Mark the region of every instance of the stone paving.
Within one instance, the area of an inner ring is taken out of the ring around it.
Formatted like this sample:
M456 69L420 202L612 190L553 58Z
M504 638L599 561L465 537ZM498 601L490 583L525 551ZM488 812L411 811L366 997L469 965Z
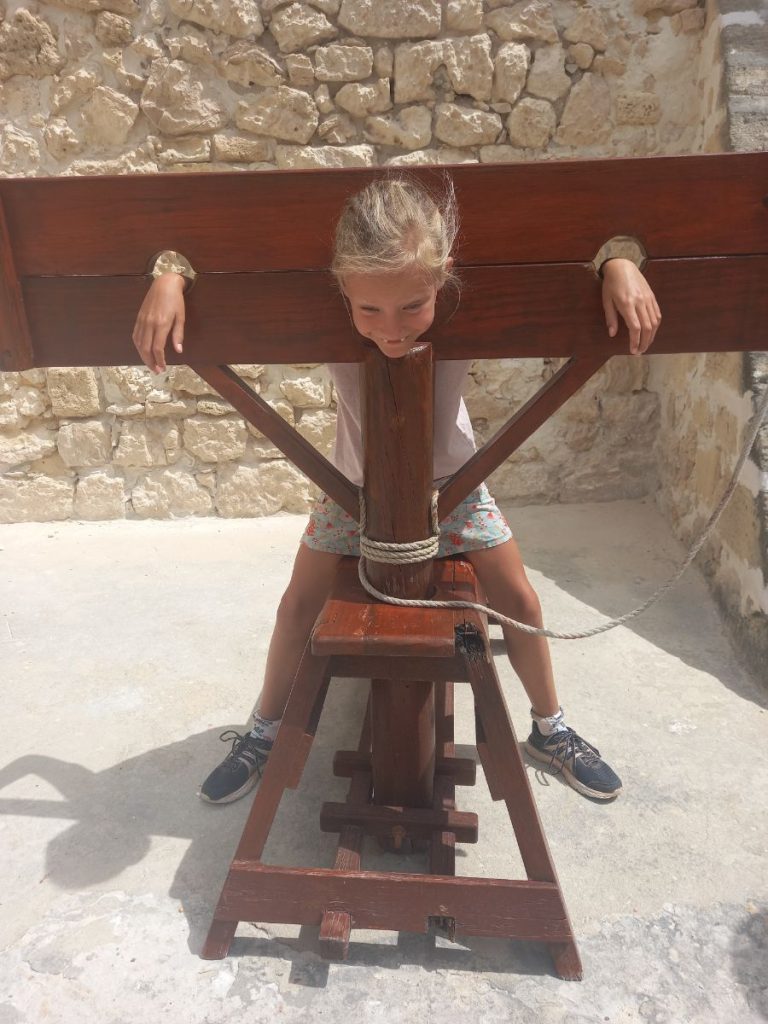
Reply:
M327 965L317 954L317 929L276 925L241 927L228 960L207 963L197 956L249 803L214 808L197 801L196 786L224 751L218 732L243 722L258 691L274 613L305 520L283 515L259 520L28 524L0 527L0 689L4 702L0 767L0 855L4 867L0 917L0 1024L68 1024L89 1017L102 1023L235 1024L279 1020L392 1021L454 1017L533 1024L757 1024L768 1019L768 904L766 787L768 694L741 668L696 570L644 616L589 641L552 643L561 700L573 725L600 749L624 779L625 791L615 803L598 806L529 765L530 777L579 943L586 976L580 984L557 980L542 947L498 940L353 931L349 961ZM684 556L650 501L506 509L551 627L567 629L590 625L634 608ZM365 695L362 684L334 682L302 785L284 800L264 859L274 863L331 865L335 840L316 828L320 802L343 798L347 782L331 777L332 752L355 742ZM480 771L476 788L459 790L459 807L480 814L480 841L459 851L458 873L521 878L519 857L502 806L491 802ZM497 664L520 739L528 728L527 704L494 629ZM457 741L466 756L473 741L471 708L465 687L457 687ZM366 866L423 870L419 855L398 859L367 848Z

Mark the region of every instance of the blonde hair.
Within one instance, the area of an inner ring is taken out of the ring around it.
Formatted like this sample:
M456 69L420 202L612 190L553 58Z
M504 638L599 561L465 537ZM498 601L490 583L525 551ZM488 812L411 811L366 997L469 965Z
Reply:
M352 273L363 274L395 272L410 267L418 268L439 289L447 280L457 284L459 278L446 266L458 232L458 215L453 183L446 174L442 195L436 195L414 178L390 175L375 180L347 200L336 225L333 260L330 268L340 285L343 275Z

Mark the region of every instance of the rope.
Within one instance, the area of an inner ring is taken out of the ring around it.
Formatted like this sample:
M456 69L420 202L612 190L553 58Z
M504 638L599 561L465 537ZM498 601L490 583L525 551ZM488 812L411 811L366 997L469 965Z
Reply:
M436 533L425 541L402 544L372 541L363 536L366 523L364 498L361 491L361 555L358 568L360 582L369 594L384 602L406 607L449 608L465 608L481 612L500 623L532 635L566 640L587 638L620 626L644 612L677 582L694 559L714 528L733 494L740 474L768 411L768 383L764 389L755 416L755 422L749 433L737 462L729 485L698 538L692 545L680 568L642 604L626 614L590 629L573 633L559 632L522 623L479 603L456 601L438 601L396 598L382 593L371 584L365 575L364 558L397 564L425 560L436 556L438 537ZM437 491L432 496L432 530L437 531ZM433 554L412 557L418 544L428 545ZM406 557L398 557L401 549L406 550Z

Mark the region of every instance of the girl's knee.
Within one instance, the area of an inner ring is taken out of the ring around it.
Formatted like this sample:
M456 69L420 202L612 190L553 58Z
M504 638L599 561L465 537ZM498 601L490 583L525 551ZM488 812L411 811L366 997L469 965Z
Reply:
M528 583L515 589L510 595L506 603L509 611L505 613L503 608L496 609L511 617L530 625L541 625L542 617L541 603L536 592Z
M277 617L280 622L285 625L304 626L308 621L312 623L319 613L325 600L325 596L320 596L313 592L308 594L306 590L299 586L289 584L279 603L277 611Z

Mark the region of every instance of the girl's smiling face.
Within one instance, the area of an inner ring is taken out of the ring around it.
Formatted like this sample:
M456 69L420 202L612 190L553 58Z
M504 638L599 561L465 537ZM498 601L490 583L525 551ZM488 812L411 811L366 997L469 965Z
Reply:
M414 268L406 268L400 271L383 274L345 274L341 288L349 303L353 322L360 334L374 342L387 357L396 358L403 357L434 322L435 304L438 290L435 284Z

